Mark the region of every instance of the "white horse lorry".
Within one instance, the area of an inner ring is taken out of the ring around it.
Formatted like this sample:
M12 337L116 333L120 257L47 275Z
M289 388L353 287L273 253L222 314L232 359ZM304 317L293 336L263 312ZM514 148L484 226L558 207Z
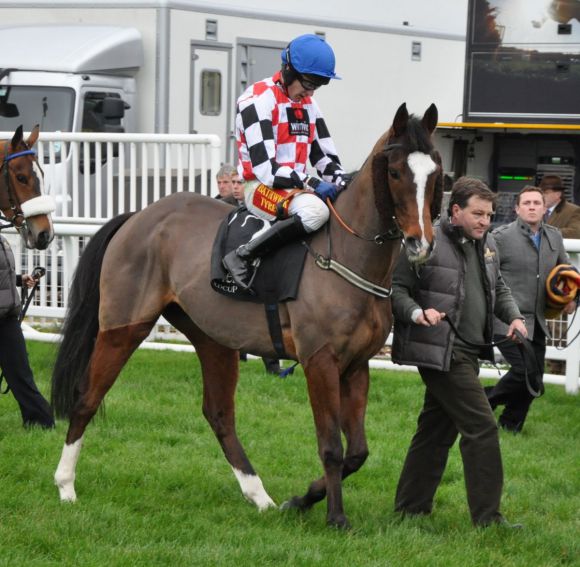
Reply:
M179 0L123 1L94 0L88 1L0 1L0 131L26 121L25 130L40 122L43 131L82 132L198 133L218 135L222 141L221 162L236 161L233 129L236 98L249 84L272 74L280 68L280 52L293 37L309 32L324 35L336 52L338 73L342 78L316 93L346 169L357 169L380 134L387 129L399 105L406 101L409 111L421 115L433 101L438 105L440 120L453 121L461 111L465 44L464 34L466 13L464 2L453 1L454 23L429 27L443 2L434 2L422 8L419 20L393 21L391 3L330 1L298 2L285 6L263 0L220 2ZM9 116L17 106L20 116Z
M0 0L0 130L9 131L22 122L27 130L39 122L44 132L72 132L214 134L221 140L220 162L236 162L233 128L236 98L247 86L279 69L281 49L294 37L305 32L324 35L337 53L337 71L343 78L316 93L346 169L357 169L401 102L406 102L410 112L422 113L432 101L438 105L440 126L436 136L445 171L453 178L463 174L479 176L500 193L514 193L523 182L534 182L547 170L561 172L567 185L569 198L580 201L578 182L580 115L578 110L580 25L574 15L559 15L555 7L540 11L540 3L529 3L537 12L522 14L502 0L409 0L405 3L337 0L295 0L291 6L274 6L270 0L251 0L222 2L182 0L85 0ZM495 30L489 28L491 13Z

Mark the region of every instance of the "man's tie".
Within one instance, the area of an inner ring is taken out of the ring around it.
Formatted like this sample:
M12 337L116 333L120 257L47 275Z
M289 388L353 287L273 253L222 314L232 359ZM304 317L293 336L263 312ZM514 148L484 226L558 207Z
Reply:
M543 221L546 222L547 222L549 217L550 217L550 212L551 211L547 210L544 215L543 217Z

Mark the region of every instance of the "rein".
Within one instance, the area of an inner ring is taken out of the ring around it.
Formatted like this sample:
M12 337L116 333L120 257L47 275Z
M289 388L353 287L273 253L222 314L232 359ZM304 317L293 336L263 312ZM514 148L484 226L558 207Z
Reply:
M531 360L536 368L536 373L539 377L543 374L538 366L533 349L529 343L519 331L515 330L513 331L519 341L517 345L524 362L524 371L526 387L530 395L535 398L540 397L543 393L543 386L541 382L532 386L526 362L526 359ZM485 348L492 348L501 344L507 343L512 340L507 337L498 341L492 341L488 343L474 343L466 339L461 335L456 327L447 314L442 319L447 322L456 336L464 343L472 347L480 349Z
M354 236L364 241L373 242L378 245L382 245L387 240L395 240L401 238L402 232L394 215L391 217L393 221L394 226L383 233L370 237L364 237L351 228L342 218L336 210L331 201L327 199L326 203L340 225L341 227Z
M368 280L332 258L332 243L330 229L330 223L326 223L326 227L328 246L328 252L327 256L315 252L308 243L303 242L309 253L314 259L317 266L326 271L332 271L359 289L383 299L387 299L391 297L392 293L392 288L385 288ZM345 229L348 233L366 242L373 242L377 245L383 245L386 240L402 240L402 233L394 216L392 217L396 226L382 234L378 234L370 238L361 236L357 232L350 228L340 216L328 198L326 203L341 227Z
M392 293L392 288L385 288L368 280L332 258L332 244L330 230L330 223L326 223L328 243L328 251L327 256L317 253L306 243L304 243L308 251L313 257L317 266L322 269L328 271L332 271L359 289L383 299L387 299L391 297ZM392 225L385 232L369 237L361 235L347 224L337 211L329 198L327 198L326 203L330 211L341 227L350 234L357 238L366 242L373 242L379 246L383 245L386 241L401 240L404 247L403 233L399 225L395 215L391 215ZM386 152L403 148L403 144L394 143L385 145L383 151Z

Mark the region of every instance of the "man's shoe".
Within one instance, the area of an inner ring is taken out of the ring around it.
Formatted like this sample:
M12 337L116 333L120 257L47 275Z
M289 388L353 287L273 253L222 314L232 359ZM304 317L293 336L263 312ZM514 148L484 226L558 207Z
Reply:
M516 424L505 422L501 422L501 420L500 419L499 425L503 430L511 433L515 435L521 433L523 426L523 422L518 423Z
M496 526L501 529L511 529L516 530L524 528L523 524L519 523L510 523L506 518L501 515L500 514L497 518L489 522L476 524L477 527L486 528L492 526Z
M502 516L498 521L494 523L496 525L502 529L512 529L516 530L525 528L524 527L524 525L520 523L510 523L506 518Z

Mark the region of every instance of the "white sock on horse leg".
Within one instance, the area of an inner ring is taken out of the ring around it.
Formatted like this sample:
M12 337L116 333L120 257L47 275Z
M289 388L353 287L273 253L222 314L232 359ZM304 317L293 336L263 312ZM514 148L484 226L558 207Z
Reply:
M82 444L83 436L73 443L64 445L60 461L56 470L54 478L55 483L58 487L61 501L67 501L74 502L76 499L76 494L74 486L76 465L79 457Z
M270 507L276 507L276 505L266 492L259 476L255 475L248 475L233 467L231 467L237 479L243 494L245 498L256 505L260 511L264 510Z

